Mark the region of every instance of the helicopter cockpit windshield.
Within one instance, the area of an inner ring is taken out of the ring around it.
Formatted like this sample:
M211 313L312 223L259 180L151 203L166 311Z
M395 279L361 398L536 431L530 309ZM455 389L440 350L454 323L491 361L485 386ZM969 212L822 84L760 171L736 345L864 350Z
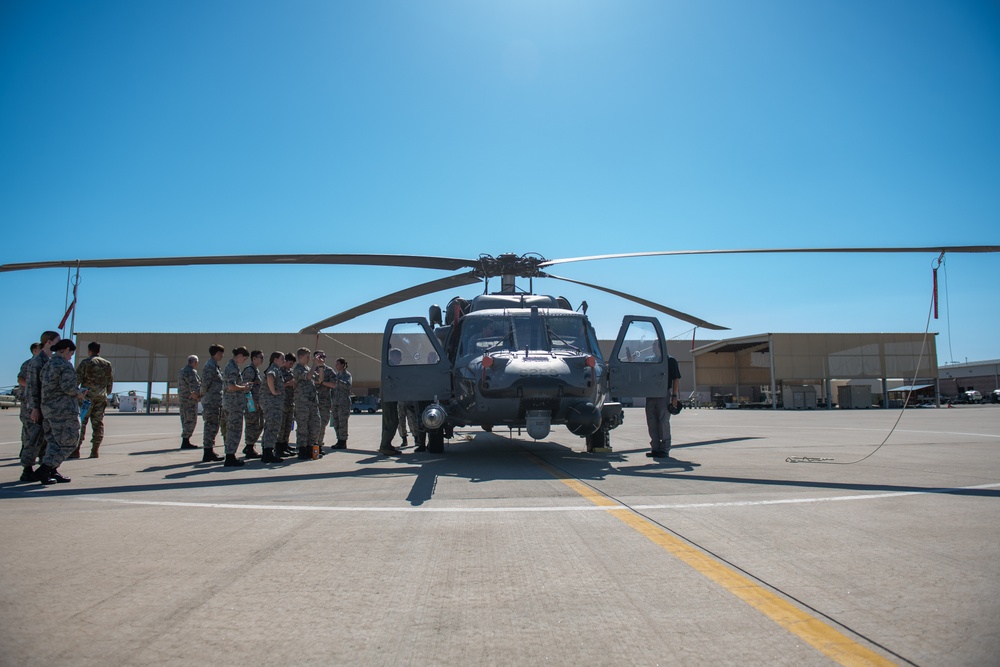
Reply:
M490 352L531 350L557 353L562 352L577 354L593 354L597 344L589 334L584 319L577 315L543 315L517 314L509 315L471 318L464 323L460 351L461 355L482 355Z

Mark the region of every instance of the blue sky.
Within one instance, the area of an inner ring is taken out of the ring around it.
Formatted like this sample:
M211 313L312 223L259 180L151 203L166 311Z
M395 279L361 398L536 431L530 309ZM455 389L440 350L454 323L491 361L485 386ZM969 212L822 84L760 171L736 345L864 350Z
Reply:
M477 257L480 253L537 252L549 258L672 249L1000 244L1000 7L995 2L833 1L479 2L48 2L9 0L0 7L0 217L4 238L0 263L86 258L275 253L382 253ZM732 328L731 336L774 331L923 331L928 312L933 254L647 258L567 264L554 273L634 293ZM448 274L420 269L284 266L89 270L83 273L76 330L165 331L291 331L383 294ZM938 348L941 362L999 358L998 255L949 255ZM32 338L57 324L64 310L66 271L0 273L9 313L0 333L0 385L9 386ZM600 337L613 337L623 314L648 312L625 301L565 283L542 281L535 288L588 301ZM420 315L454 295L446 292L366 316L333 331L380 331L387 316ZM684 336L690 325L661 316L669 336Z

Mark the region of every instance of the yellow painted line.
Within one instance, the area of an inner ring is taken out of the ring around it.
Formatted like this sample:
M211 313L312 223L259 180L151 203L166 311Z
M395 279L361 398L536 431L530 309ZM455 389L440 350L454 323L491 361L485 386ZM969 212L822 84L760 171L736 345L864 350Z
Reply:
M621 504L596 491L591 487L551 466L536 456L528 454L535 462L576 493L595 504L612 508L608 512L668 552L751 606L788 631L797 636L837 663L848 666L896 664L855 641L829 625L800 609L786 600L678 538L663 528L631 510L621 508Z

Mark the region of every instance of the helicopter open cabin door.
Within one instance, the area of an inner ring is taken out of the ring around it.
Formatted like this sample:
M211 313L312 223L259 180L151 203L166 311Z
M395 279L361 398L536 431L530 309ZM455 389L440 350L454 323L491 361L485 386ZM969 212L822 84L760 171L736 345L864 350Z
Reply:
M609 361L609 386L611 394L616 398L627 397L667 397L670 393L668 378L668 356L661 326L657 318L636 316L625 316Z
M390 319L385 328L382 345L381 396L383 401L419 401L446 400L451 397L451 381L450 366L439 341L432 331L426 319L422 318Z

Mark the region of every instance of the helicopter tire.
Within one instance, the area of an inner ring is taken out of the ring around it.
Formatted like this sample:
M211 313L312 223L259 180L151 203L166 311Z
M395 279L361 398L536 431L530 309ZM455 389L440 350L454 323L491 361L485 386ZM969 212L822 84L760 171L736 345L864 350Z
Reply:
M434 454L442 454L444 451L444 434L442 429L435 429L435 430L427 432L427 448L429 453Z
M493 430L493 425L485 424L481 426L481 427L484 432L491 433Z

